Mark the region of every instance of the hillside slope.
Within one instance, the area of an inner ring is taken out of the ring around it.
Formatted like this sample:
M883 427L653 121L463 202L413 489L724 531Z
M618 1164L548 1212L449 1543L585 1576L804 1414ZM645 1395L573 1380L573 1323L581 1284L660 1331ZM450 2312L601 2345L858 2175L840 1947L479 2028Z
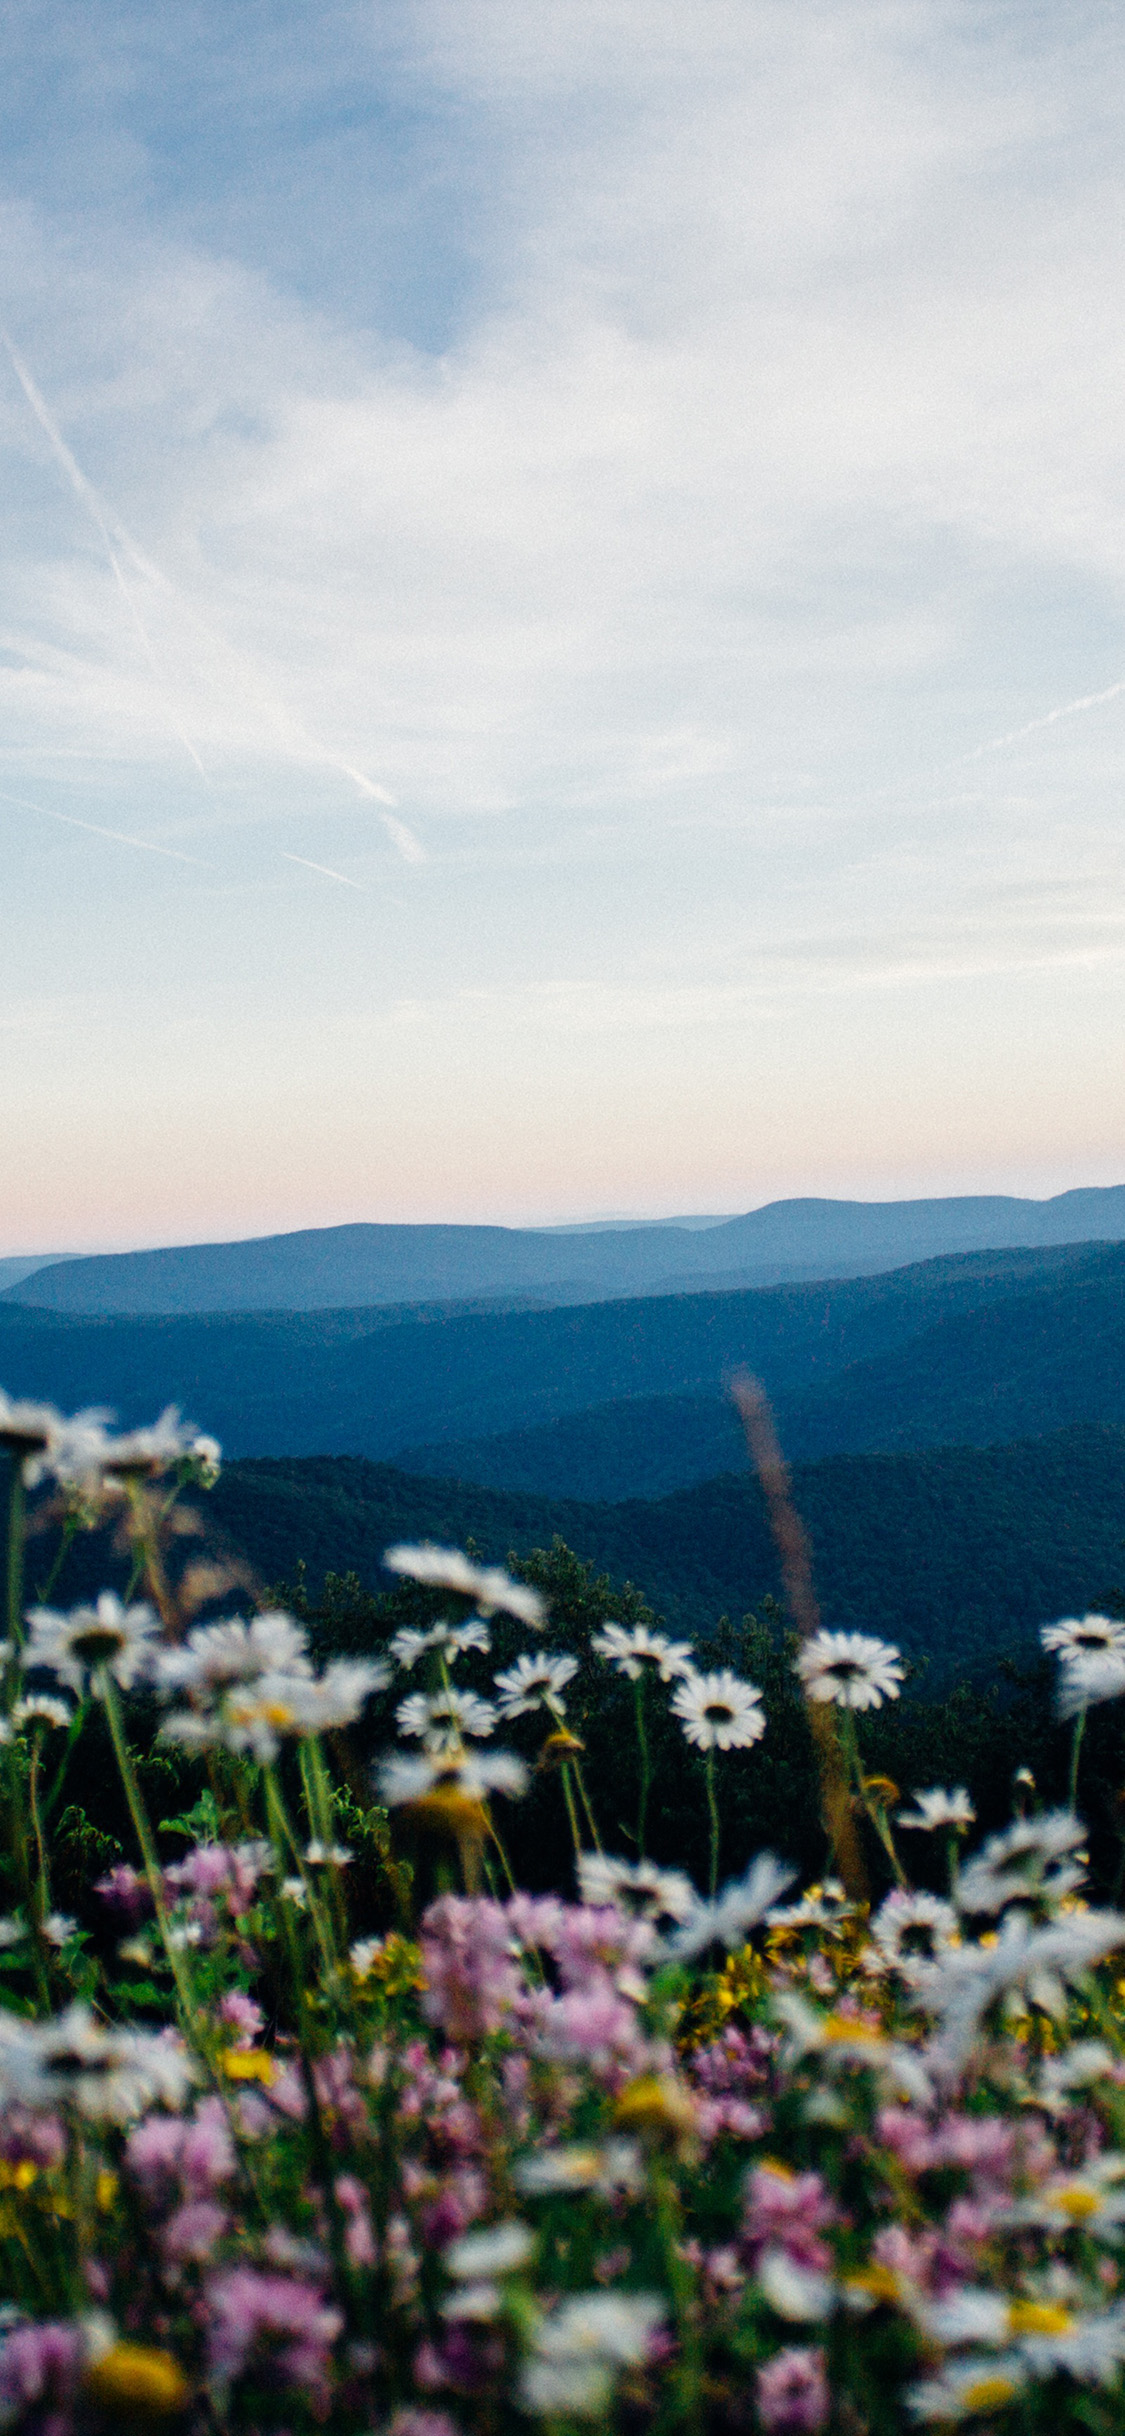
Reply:
M963 1256L862 1279L736 1294L698 1294L563 1308L466 1314L355 1311L168 1318L83 1319L0 1304L0 1381L10 1392L46 1397L68 1406L107 1402L128 1422L141 1421L169 1399L221 1438L228 1454L353 1453L389 1459L405 1446L457 1442L534 1426L599 1405L639 1397L718 1396L732 1367L744 1364L759 1373L778 1402L803 1396L856 1363L872 1362L957 1316L1012 1307L1012 1345L1038 1318L1042 1298L1058 1309L1050 1323L1080 1372L1084 1358L1068 1299L1088 1281L1104 1288L1098 1327L1112 1330L1125 1312L1125 1247L1079 1247ZM1050 1369L1043 1373L1041 1405L1019 1425L1026 1429L1054 1427L1073 1410L1055 1411ZM1089 1406L1089 1418L1117 1418L1118 1411ZM951 1423L943 1432L950 1441L969 1434Z
M809 1388L772 1380L778 1426L790 1457L812 1459L828 1454L956 1444L993 1444L1084 1420L1125 1424L1125 1272L1114 1258L1104 1267L1016 1296L996 1299L922 1327L905 1342L817 1377ZM563 1497L657 1497L741 1462L744 1452L738 1418L725 1395L619 1399L522 1430L401 1448L394 1458L402 1468L439 1476L451 1474L483 1485Z
M836 1458L795 1468L794 1491L812 1541L818 1588L826 1622L887 1632L915 1656L930 1656L936 1674L994 1663L997 1651L1029 1641L1040 1621L1095 1603L1125 1579L1125 1430L1083 1427L1006 1447ZM550 1543L555 1534L618 1580L632 1579L674 1626L703 1635L723 1611L742 1613L780 1585L759 1491L746 1472L728 1474L658 1501L598 1504L515 1496L458 1482L432 1481L350 1458L241 1463L229 1467L204 1510L270 1581L291 1575L302 1557L315 1583L327 1569L356 1569L371 1588L385 1586L381 1556L394 1539L428 1537L452 1544L473 1536L489 1559Z

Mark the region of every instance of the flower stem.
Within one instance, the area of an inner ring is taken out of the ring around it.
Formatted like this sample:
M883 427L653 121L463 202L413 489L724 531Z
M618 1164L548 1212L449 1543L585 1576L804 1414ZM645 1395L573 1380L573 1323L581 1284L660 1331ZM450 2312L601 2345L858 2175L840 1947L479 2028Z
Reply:
M581 1838L571 1782L569 1763L564 1762L560 1770L563 1791L576 1859L581 1857L582 1849Z
M23 1637L23 1582L25 1507L25 1495L22 1458L14 1450L9 1456L9 1488L7 1532L6 1602L7 1608L7 1634L13 1653L19 1650Z
M1080 1753L1085 1729L1088 1711L1084 1705L1076 1714L1073 1727L1068 1782L1068 1807L1072 1813L1076 1812Z
M164 1899L162 1875L150 1825L127 1745L117 1688L108 1669L102 1668L95 1680L95 1689L104 1706L118 1768L141 1855L144 1872L161 1941L172 1976L185 2033L195 2050L206 2058L206 2046L195 2007L189 1974L182 1954L171 1937Z
M635 1724L640 1760L640 1790L636 1841L640 1858L645 1858L645 1846L648 1802L651 1780L651 1768L645 1709L646 1680L643 1672L634 1683Z
M716 1895L719 1861L720 1824L715 1789L715 1762L713 1749L705 1752L704 1763L709 1815L710 1835L709 1896L712 1901Z

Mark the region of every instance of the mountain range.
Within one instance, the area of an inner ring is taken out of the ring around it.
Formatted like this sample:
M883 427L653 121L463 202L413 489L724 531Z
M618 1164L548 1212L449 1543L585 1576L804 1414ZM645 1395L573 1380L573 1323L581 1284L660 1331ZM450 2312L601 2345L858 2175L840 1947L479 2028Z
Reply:
M1125 1245L963 1255L858 1279L553 1308L460 1313L380 1310L169 1317L83 1317L0 1303L0 1385L70 1407L106 1403L131 1425L172 1400L221 1439L229 1456L357 1454L439 1471L559 1494L657 1495L737 1459L722 1399L730 1372L744 1366L764 1379L791 1455L1011 1439L1081 1420L1125 1424ZM532 1432L531 1446L484 1444Z
M885 1632L914 1658L929 1660L934 1681L994 1665L1004 1649L1030 1654L1041 1622L1100 1604L1125 1582L1125 1428L1078 1427L1001 1447L839 1457L794 1467L794 1496L810 1537L823 1619L831 1625ZM391 1586L381 1562L385 1547L402 1538L457 1544L472 1536L488 1561L550 1546L556 1535L617 1582L633 1581L672 1627L705 1640L723 1612L738 1617L781 1586L758 1484L744 1467L659 1500L603 1502L535 1498L420 1477L358 1459L322 1458L232 1464L205 1503L205 1515L256 1567L263 1583L284 1583L304 1559L315 1592L326 1570L354 1570L371 1591Z
M332 1309L505 1299L575 1302L868 1273L973 1250L1125 1240L1125 1185L1074 1190L1041 1202L1002 1196L972 1196L875 1203L806 1198L774 1202L742 1216L554 1229L427 1225L357 1225L309 1230L245 1241L53 1260L1 1284L0 1299L60 1312L141 1315Z

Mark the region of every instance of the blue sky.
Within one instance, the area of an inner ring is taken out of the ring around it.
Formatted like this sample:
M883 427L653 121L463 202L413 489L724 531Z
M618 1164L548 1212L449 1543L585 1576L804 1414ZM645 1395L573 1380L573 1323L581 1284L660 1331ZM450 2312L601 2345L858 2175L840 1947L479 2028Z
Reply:
M5 1148L0 1251L99 1248L367 1218L540 1220L744 1207L790 1192L1048 1191L1125 1177L1123 1062L1125 659L1123 36L1111 11L972 0L581 0L149 7L12 4L0 24L5 129L0 168L0 854L0 1100Z

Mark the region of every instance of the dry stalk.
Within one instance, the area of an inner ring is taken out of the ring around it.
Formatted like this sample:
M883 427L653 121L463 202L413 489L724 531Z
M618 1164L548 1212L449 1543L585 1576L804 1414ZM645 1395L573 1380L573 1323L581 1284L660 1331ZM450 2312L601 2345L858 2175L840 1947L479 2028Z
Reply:
M792 1624L803 1642L819 1629L820 1617L813 1581L811 1555L806 1532L793 1500L790 1476L779 1444L768 1398L762 1383L746 1371L734 1376L729 1388L741 1418L749 1451L765 1496L771 1531L778 1551L785 1602ZM817 1755L823 1817L839 1873L850 1900L863 1904L869 1900L869 1888L852 1805L847 1768L833 1704L806 1700L809 1725Z

